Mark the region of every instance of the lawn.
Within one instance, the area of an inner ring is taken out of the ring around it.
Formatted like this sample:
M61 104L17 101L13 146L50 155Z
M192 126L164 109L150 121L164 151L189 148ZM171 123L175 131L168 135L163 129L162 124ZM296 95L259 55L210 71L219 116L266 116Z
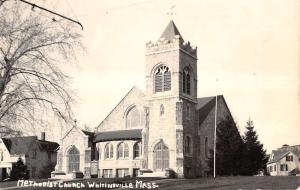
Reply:
M209 189L216 190L214 189L226 190L230 190L263 189L277 189L284 190L291 189L296 190L300 185L300 177L290 176L279 177L261 176L252 176L250 177L219 177L215 179L211 178L187 179L166 179L152 178L136 179L132 178L126 179L87 179L74 180L71 182L79 183L83 183L86 188L31 188L33 187L21 188L24 189L33 189L37 190L42 189L65 189L63 190L72 189L110 189L108 188L101 188L97 187L91 188L88 187L88 183L90 184L94 182L98 184L103 183L111 184L111 183L127 185L131 183L135 187L136 187L135 182L139 180L139 188L123 188L119 188L122 189L150 189L145 186L151 187L159 187L155 189L172 190L204 190ZM141 180L145 184L144 188L142 188ZM5 183L0 183L1 185L0 187L3 188ZM69 184L70 182L64 182Z
M238 189L278 189L282 190L289 189L297 189L300 185L300 177L292 176L278 176L274 177L268 176L256 176L246 177L219 177L215 179L211 178L187 179L168 179L162 180L157 182L159 189L170 190L179 190L183 189L188 190L195 190L202 189L200 190L213 189L227 190Z

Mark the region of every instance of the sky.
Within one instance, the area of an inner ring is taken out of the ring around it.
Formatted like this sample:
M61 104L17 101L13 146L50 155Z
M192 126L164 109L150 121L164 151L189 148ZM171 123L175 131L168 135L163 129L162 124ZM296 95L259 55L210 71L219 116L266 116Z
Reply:
M300 22L300 0L228 0L224 1L216 0L125 0L57 0L55 1L41 1L53 9L79 21L83 24L84 30L77 30L83 36L82 40L87 50L84 55L79 55L77 64L67 68L67 73L72 77L71 86L76 92L77 102L74 109L79 126L88 125L91 129L98 125L134 85L143 90L145 89L145 44L150 41L156 41L159 37L170 20L170 6L175 5L173 19L185 41L189 41L198 48L198 97L214 96L216 94L223 94L233 116L239 127L241 133L245 132L245 125L249 118L253 121L259 139L264 145L268 152L285 144L293 145L300 144Z

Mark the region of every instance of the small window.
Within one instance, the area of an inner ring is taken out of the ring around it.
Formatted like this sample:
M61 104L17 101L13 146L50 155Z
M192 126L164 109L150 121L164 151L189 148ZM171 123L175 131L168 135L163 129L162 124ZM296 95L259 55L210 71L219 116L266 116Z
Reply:
M183 82L182 80L183 84L182 83L183 87L183 93L189 94L190 96L191 92L191 80L190 71L188 67L186 67L183 71Z
M134 153L134 158L139 158L140 156L140 142L138 142L134 144L134 149L133 147Z
M161 104L160 107L160 116L163 116L165 112L165 109L163 104Z
M287 155L286 157L286 161L293 161L293 155Z
M186 115L187 119L190 119L191 115L190 117L191 113L190 106L188 105L186 105Z
M123 178L129 176L129 169L128 168L125 168L121 169L117 169L117 177L119 178Z
M113 157L113 145L108 143L107 145L106 143L105 150L105 158L103 159L112 159Z
M274 165L274 171L276 171L276 165Z
M120 159L127 159L129 156L129 148L127 144L127 143L122 142L122 143L119 144L117 149L118 151L118 153L117 158Z
M0 150L0 161L3 161L4 159L3 152L4 151Z
M112 174L112 169L103 169L103 175L102 173L103 177L104 178L112 178L113 177Z
M192 148L191 144L191 140L190 136L186 136L185 141L184 147L185 153L190 154L192 153L191 147Z
M209 157L208 148L208 137L205 137L205 155L207 159Z

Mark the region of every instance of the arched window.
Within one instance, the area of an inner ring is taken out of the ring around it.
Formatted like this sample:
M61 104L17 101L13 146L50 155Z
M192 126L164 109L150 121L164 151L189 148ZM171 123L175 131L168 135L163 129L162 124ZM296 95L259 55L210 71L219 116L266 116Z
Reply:
M156 70L154 78L155 81L154 84L155 93L158 92L168 91L171 90L171 73L168 67L166 66L161 66Z
M69 150L68 155L68 173L75 171L79 171L80 161L80 153L78 149L74 146Z
M190 70L186 67L183 71L183 92L187 94L190 94L191 92L191 81Z
M120 159L127 159L129 156L129 148L127 144L128 143L126 143L123 142L119 144L117 148L118 153L117 158Z
M138 142L134 144L133 150L134 152L133 151L134 158L139 158L141 154L139 153L141 153L140 146L140 142Z
M164 141L161 141L155 145L153 154L154 158L153 157L154 165L154 170L159 171L163 171L167 168L169 168L169 150L167 146L162 142Z
M104 159L112 159L113 157L113 145L109 143L107 144L106 144L104 152Z
M132 128L140 126L140 114L136 106L133 107L127 112L126 117L126 128Z
M165 111L164 106L162 103L160 106L160 116L163 116Z
M191 140L190 136L186 136L185 139L184 149L185 153L190 154L192 153L192 149Z
M207 159L209 157L208 148L208 137L205 137L205 155Z

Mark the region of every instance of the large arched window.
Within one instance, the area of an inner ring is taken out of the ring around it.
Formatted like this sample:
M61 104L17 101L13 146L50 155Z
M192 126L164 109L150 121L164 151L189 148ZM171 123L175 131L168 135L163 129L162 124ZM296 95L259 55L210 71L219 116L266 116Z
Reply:
M74 146L68 151L68 173L75 171L79 171L80 161L80 153L78 149Z
M132 128L140 126L140 114L136 106L135 106L131 108L130 109L127 113L126 116L126 128Z
M160 66L155 72L154 81L155 79L154 85L155 93L158 92L168 91L171 90L171 73L168 67L166 66Z
M190 154L192 153L192 149L191 140L190 136L186 136L185 138L184 149L185 153Z
M191 81L190 70L186 67L183 71L183 93L190 94L191 92Z
M169 168L169 150L167 146L162 142L164 141L161 141L155 145L153 154L154 158L153 157L154 165L154 170L159 171L163 171L168 168Z
M128 159L129 157L129 148L127 144L127 143L122 142L122 143L119 144L117 148L117 154L118 152L117 158L120 159Z
M134 158L139 158L141 154L140 143L141 142L138 142L134 144L133 150L134 152L133 151Z
M113 157L113 145L109 143L107 144L106 144L104 152L104 159L112 159Z

